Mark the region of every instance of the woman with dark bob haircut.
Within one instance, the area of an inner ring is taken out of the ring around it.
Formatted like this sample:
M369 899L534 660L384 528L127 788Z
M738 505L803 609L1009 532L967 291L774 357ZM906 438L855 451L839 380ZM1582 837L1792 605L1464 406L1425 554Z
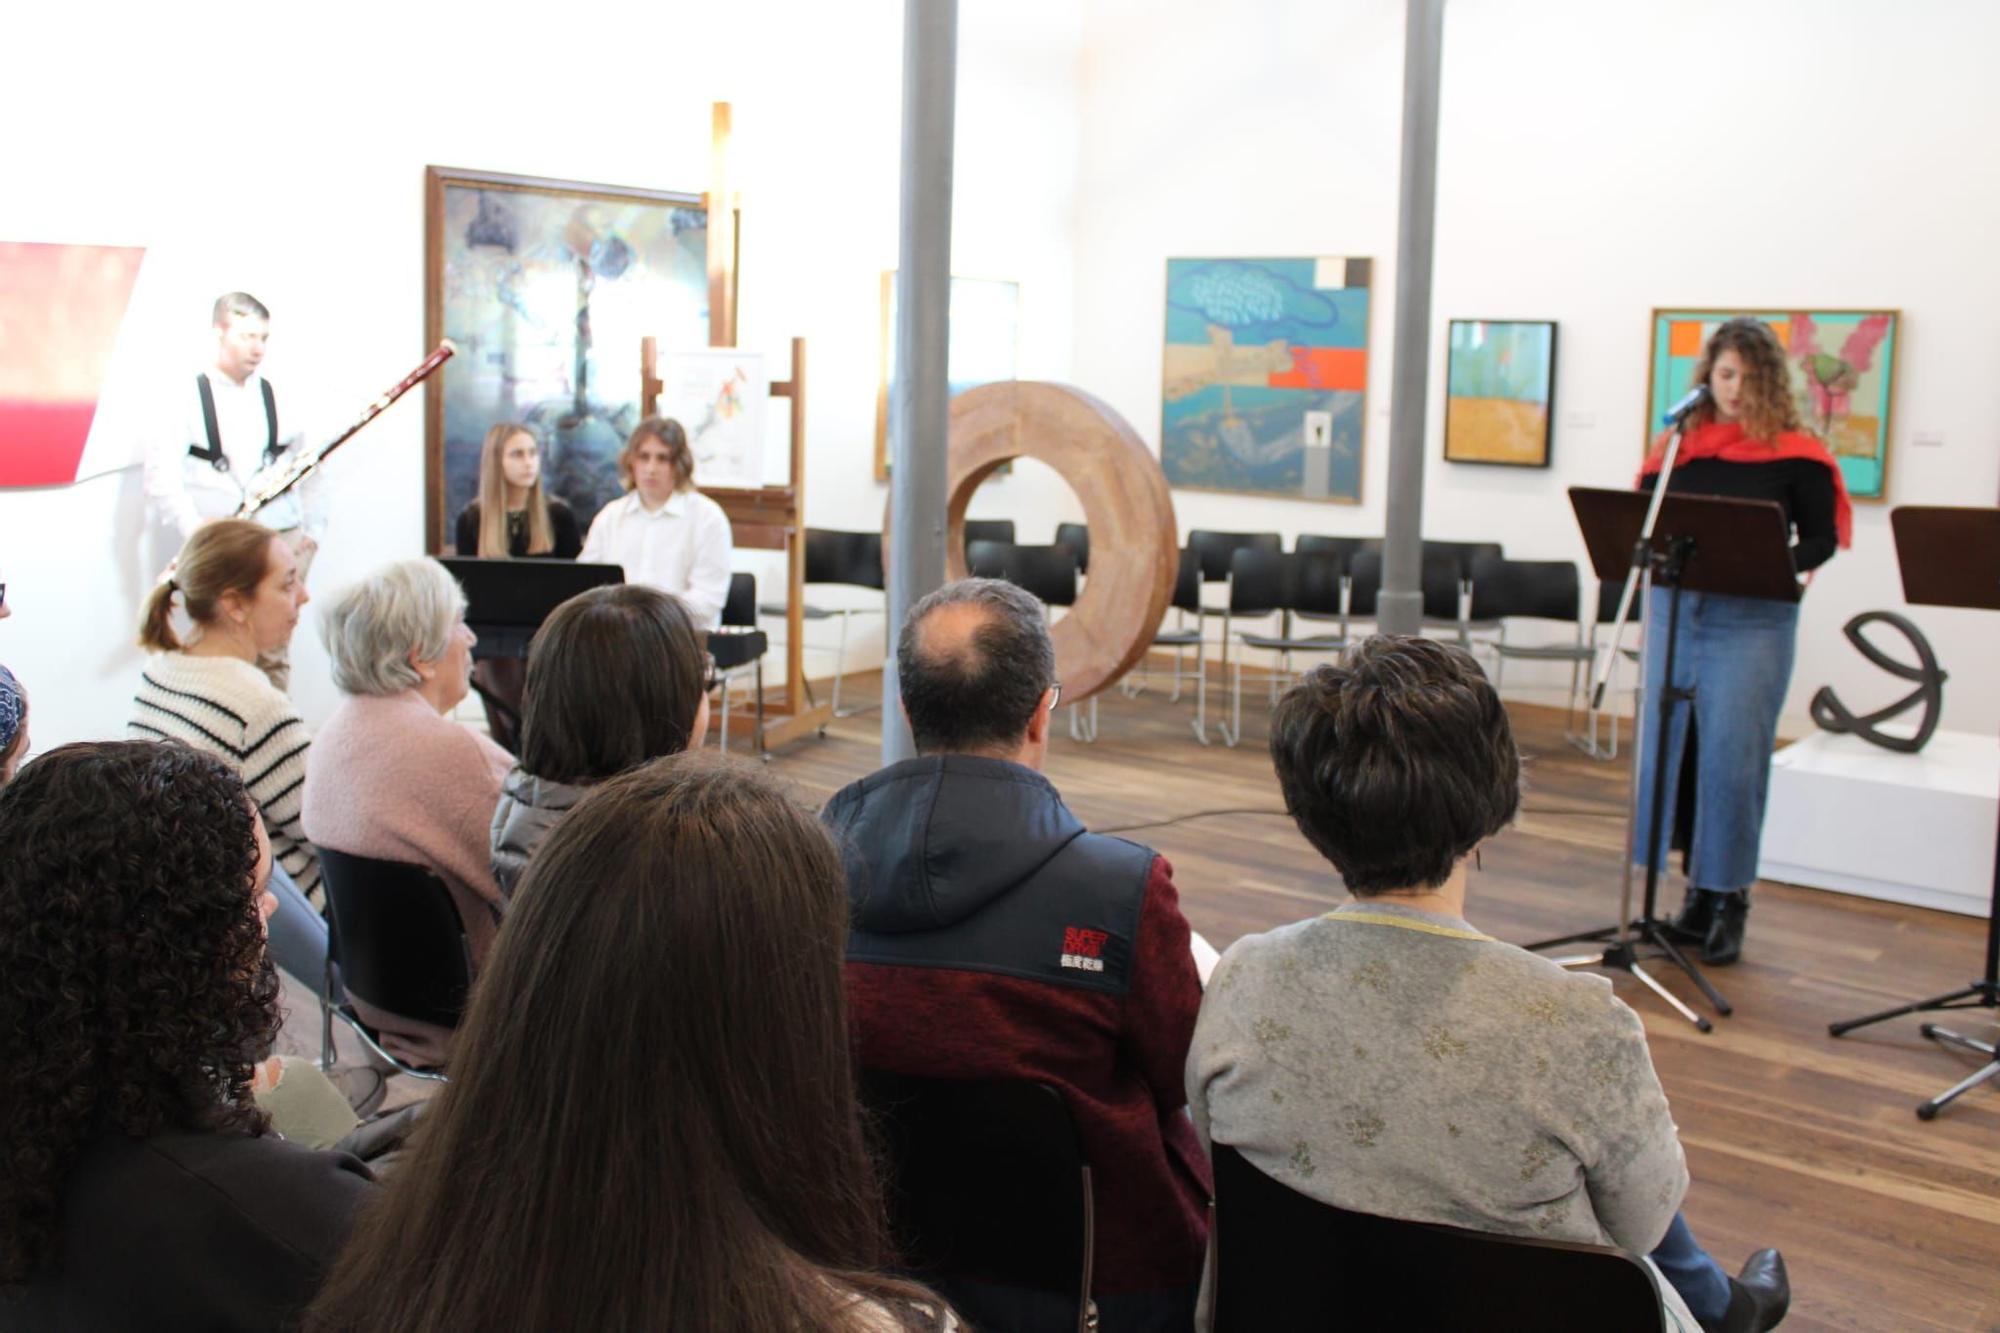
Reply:
M505 780L492 825L492 866L503 900L510 897L531 855L553 826L595 784L656 758L700 747L708 729L708 659L683 607L675 598L655 588L628 583L594 589L567 600L553 612L535 636L529 655L522 716L520 760Z
M524 877L460 1032L452 1077L377 1205L365 1213L307 1320L307 1329L438 1333L462 1329L722 1329L753 1333L952 1328L951 1315L923 1289L875 1275L885 1260L881 1207L854 1092L841 982L848 906L838 851L816 821L752 766L691 754L659 760L597 786L550 835Z
M0 793L0 1146L0 1326L11 1328L130 1328L277 1329L294 1321L341 1243L358 1200L374 1188L365 1168L346 1154L313 1152L275 1137L252 1097L253 1068L277 1034L279 983L265 952L263 921L271 847L242 782L222 760L176 743L125 742L65 745L28 764Z
M1745 1332L1774 1326L1790 1298L1783 1262L1775 1250L1759 1250L1732 1279L1699 1246L1677 1209L1689 1182L1683 1152L1639 1022L1601 976L1569 972L1545 958L1487 936L1464 920L1468 868L1479 845L1511 823L1519 805L1521 764L1499 696L1466 651L1428 639L1373 636L1340 663L1311 671L1281 699L1272 721L1271 752L1287 808L1304 837L1338 870L1353 900L1322 916L1236 941L1211 976L1187 1064L1189 1103L1203 1140L1231 1145L1263 1172L1299 1192L1351 1211L1648 1253L1660 1273L1667 1328Z

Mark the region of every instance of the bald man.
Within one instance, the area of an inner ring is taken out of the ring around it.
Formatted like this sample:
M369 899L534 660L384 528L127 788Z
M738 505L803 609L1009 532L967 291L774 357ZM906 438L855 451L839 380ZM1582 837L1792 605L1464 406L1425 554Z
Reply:
M1169 865L1146 846L1087 832L1041 773L1060 688L1042 606L1009 582L969 578L935 591L911 609L897 647L901 702L920 754L839 791L822 815L843 846L853 913L845 980L859 1063L865 1068L929 1077L1034 1080L1061 1089L1096 1181L1096 1300L1104 1331L1190 1329L1206 1239L1207 1166L1185 1109L1184 1066L1202 993ZM940 1289L976 1326L1060 1327L1063 1312L1043 1306L1050 1294L945 1282Z

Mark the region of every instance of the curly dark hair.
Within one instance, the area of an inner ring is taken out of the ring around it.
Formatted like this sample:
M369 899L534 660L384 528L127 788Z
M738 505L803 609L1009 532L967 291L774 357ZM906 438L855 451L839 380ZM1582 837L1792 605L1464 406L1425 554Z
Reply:
M218 759L173 742L66 744L29 763L0 794L0 1085L7 1114L0 1118L0 1285L26 1281L52 1260L65 1180L88 1140L111 1130L142 1138L169 1129L263 1134L269 1122L249 1093L254 1062L269 1050L280 1024L278 978L265 953L262 920L251 890L258 861L253 809L240 778Z
M1695 368L1690 385L1707 385L1715 363L1725 352L1736 351L1743 364L1743 395L1741 416L1744 433L1752 439L1774 442L1779 434L1804 430L1793 391L1787 352L1768 323L1747 316L1726 321L1711 336ZM1701 405L1696 418L1703 423L1715 420L1713 400Z

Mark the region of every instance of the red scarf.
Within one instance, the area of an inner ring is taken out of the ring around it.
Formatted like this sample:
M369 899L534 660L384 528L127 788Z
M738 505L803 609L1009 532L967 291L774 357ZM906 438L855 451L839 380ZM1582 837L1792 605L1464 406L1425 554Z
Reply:
M1834 480L1837 541L1842 550L1852 547L1852 506L1841 469L1827 447L1814 435L1797 431L1782 432L1772 441L1748 438L1739 423L1712 422L1690 428L1683 436L1676 464L1715 457L1730 463L1754 464L1783 459L1801 459L1818 462L1829 468ZM1638 485L1647 486L1646 478L1658 472L1670 436L1664 432L1655 442L1642 469Z

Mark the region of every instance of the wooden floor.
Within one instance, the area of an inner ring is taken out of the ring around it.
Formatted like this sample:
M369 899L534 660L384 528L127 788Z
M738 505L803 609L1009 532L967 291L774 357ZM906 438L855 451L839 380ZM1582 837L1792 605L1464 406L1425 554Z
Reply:
M1788 1330L2000 1330L2000 1087L1974 1092L1927 1125L1912 1110L1975 1066L1971 1057L1941 1053L1917 1035L1918 1018L1898 1019L1834 1041L1826 1023L1965 985L1981 968L1984 921L1770 883L1756 888L1745 960L1713 976L1737 1011L1703 1036L1627 976L1613 975L1620 995L1642 1015L1695 1178L1684 1209L1701 1241L1732 1271L1753 1248L1777 1244L1786 1254L1795 1294ZM1283 817L1260 714L1247 716L1241 749L1196 745L1189 700L1170 706L1159 689L1138 701L1104 697L1098 743L1054 742L1047 773L1088 826L1102 831L1210 811L1257 811L1203 816L1127 833L1171 858L1188 919L1217 946L1327 909L1345 898L1337 879ZM1479 927L1517 943L1586 929L1615 919L1624 831L1625 763L1594 763L1562 744L1558 713L1523 707L1513 713L1530 785L1520 825L1488 846L1470 884L1468 914ZM879 713L837 721L825 739L796 743L771 763L814 803L879 765ZM1946 1024L1985 1038L1993 1026L1976 1013ZM844 700L876 698L873 678L854 678ZM1676 977L1672 988L1693 1002L1693 988Z

